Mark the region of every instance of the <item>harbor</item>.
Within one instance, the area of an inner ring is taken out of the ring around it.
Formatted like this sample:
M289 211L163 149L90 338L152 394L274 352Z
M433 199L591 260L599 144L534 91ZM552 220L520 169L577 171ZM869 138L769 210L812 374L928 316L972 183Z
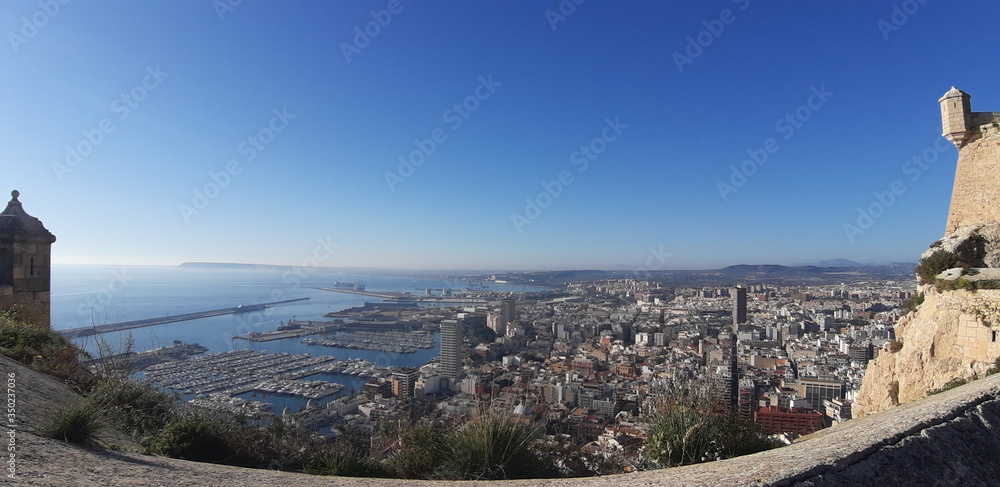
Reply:
M144 370L145 377L160 386L182 395L192 396L201 404L216 408L261 409L260 405L248 404L242 400L233 398L242 394L253 393L281 395L316 400L333 397L345 388L342 384L321 380L310 380L310 376L336 374L351 375L367 379L378 377L388 377L397 367L382 367L362 359L338 360L332 356L293 355L286 353L272 353L247 350L235 350L151 365Z
M418 349L427 349L435 347L435 340L433 334L428 331L397 331L387 330L377 332L371 331L338 332L333 337L321 339L306 338L301 341L305 344L352 349L361 349L400 353L414 353Z
M469 304L484 304L490 302L486 297L472 296L453 296L450 289L441 289L448 292L447 294L437 295L431 294L431 289L426 289L426 295L419 295L406 292L379 292L346 288L321 288L317 287L312 289L342 293L360 295L379 298L390 302L419 303Z
M166 324L232 314L261 311L277 305L308 300L308 298L300 298L245 306L241 305L234 307L153 318L99 325L58 330L60 334L69 339L73 339L111 332L121 331Z

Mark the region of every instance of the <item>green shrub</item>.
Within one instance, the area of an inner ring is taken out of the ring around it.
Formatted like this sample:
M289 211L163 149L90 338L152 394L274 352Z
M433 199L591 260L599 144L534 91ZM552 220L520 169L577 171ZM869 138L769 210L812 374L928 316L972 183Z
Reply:
M925 297L924 293L916 293L905 301L902 306L909 312L914 312L924 301Z
M106 411L111 424L136 439L141 441L148 436L158 433L171 419L176 407L176 397L168 394L151 383L124 379L103 379L95 385L88 396L88 400Z
M94 377L80 362L87 355L58 333L20 320L16 314L7 309L0 313L0 353L34 369L67 381L81 390L86 389Z
M919 284L926 284L935 282L938 275L948 269L956 267L957 258L954 253L942 250L937 250L928 257L921 260L916 268Z
M246 466L283 470L303 470L310 464L327 454L329 450L320 439L310 431L294 423L289 423L276 418L264 427L257 423L247 425L245 418L236 418L239 425L236 440L232 445L238 453L239 462Z
M700 404L671 402L661 405L651 419L652 427L644 449L644 456L662 467L672 467L730 458L775 448L780 444L762 431L755 423L732 412L714 409L707 401Z
M887 346L889 353L895 353L899 351L903 348L903 340L895 339L888 342Z
M328 452L308 465L305 471L310 474L352 477L395 477L395 471L389 466L379 461L360 455L336 452Z
M106 419L100 408L86 401L81 401L57 412L47 425L38 432L42 436L62 440L70 443L86 445L98 445L97 434L107 427Z
M200 413L185 413L169 421L158 434L149 438L147 445L151 452L171 457L203 462L219 462L235 457L237 452L231 445L232 419Z
M927 284L935 282L936 276L947 269L960 267L967 269L973 267L981 267L985 266L983 259L986 253L985 248L986 239L978 234L974 234L957 246L954 252L937 250L927 257L921 260L916 269L920 284Z
M399 448L392 458L391 464L400 477L410 479L426 479L431 478L440 465L445 453L445 431L428 424L422 423L405 428L400 434Z
M531 444L539 430L520 422L515 417L495 412L487 411L477 414L458 429L447 433L444 438L439 468L434 476L446 479L489 480L524 478L534 478L536 471L545 465L544 460L538 457L532 449Z

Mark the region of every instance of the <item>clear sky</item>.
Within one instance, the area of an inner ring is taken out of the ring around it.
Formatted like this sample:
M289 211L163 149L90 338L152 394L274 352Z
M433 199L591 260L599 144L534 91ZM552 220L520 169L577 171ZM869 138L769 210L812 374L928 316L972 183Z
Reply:
M944 230L957 152L942 139L938 98L953 85L972 94L973 111L1000 111L1000 48L989 35L1000 22L1000 3L990 0L955 2L936 0L771 1L754 0L672 1L293 1L230 0L115 2L6 1L0 6L0 134L0 188L20 190L24 207L58 237L52 253L55 263L173 265L190 260L336 266L456 269L691 269L746 263L794 264L841 257L863 262L914 261Z

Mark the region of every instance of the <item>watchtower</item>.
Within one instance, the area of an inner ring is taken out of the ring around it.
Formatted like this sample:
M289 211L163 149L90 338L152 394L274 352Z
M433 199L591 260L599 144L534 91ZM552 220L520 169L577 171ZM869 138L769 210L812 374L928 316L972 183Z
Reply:
M971 112L970 94L953 87L939 101L941 107L943 135L959 149L959 156L945 236L951 234L959 227L1000 221L1000 112Z
M51 244L57 239L43 225L41 221L27 214L18 198L20 193L15 190L11 192L12 198L4 211L0 215L0 308L11 308L19 311L26 320L41 327L50 328L50 298Z

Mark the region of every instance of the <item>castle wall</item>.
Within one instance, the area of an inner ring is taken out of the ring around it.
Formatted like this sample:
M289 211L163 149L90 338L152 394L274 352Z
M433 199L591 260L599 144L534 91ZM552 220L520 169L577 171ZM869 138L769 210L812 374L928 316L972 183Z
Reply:
M960 149L948 220L945 235L950 234L959 227L1000 221L1000 163L1000 124L1000 112L973 113L974 124L980 123Z

